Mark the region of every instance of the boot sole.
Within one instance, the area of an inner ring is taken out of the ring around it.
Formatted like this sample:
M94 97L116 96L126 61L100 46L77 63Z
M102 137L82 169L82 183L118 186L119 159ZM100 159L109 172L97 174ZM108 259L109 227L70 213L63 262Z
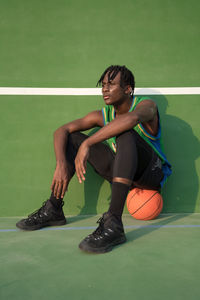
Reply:
M66 219L62 219L64 220L57 221L53 221L42 224L40 224L32 226L25 226L22 224L20 224L20 222L16 224L16 228L17 227L22 230L27 231L32 231L40 229L45 227L52 226L61 226L67 224L67 223Z
M79 248L83 251L89 253L100 254L104 253L109 252L113 249L113 247L126 242L126 237L122 237L124 238L121 238L113 242L107 246L106 246L99 248L93 248L89 246L83 242L82 241L79 245Z

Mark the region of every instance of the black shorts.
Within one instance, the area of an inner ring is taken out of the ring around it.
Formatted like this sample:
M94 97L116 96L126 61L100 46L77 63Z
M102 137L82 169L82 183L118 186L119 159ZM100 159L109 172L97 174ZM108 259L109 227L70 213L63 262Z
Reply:
M131 187L136 187L148 189L153 189L160 190L160 183L163 179L162 164L160 159L153 149L139 136L139 134L132 130L134 139L136 144L138 153L137 158L138 160L137 165L138 165L136 173L134 177L133 184ZM108 145L102 143L98 143L91 146L88 161L92 166L97 173L102 177L112 183L113 175L113 171L115 160L115 154ZM68 140L66 156L71 174L72 177L75 171L74 162L78 149L83 141L89 137L81 132L75 132L69 135ZM122 162L124 168L125 164L129 161L127 157L127 161Z
M160 190L161 188L160 183L162 180L164 176L162 169L162 164L161 160L152 148L152 158L148 165L143 172L141 176L134 181L132 186L131 188L135 187L147 189L151 189Z

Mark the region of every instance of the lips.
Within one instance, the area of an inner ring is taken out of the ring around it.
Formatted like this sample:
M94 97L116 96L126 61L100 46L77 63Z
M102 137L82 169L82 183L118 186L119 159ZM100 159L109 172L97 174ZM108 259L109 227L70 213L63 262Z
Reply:
M105 95L103 96L104 100L108 100L109 98L109 96L107 95Z

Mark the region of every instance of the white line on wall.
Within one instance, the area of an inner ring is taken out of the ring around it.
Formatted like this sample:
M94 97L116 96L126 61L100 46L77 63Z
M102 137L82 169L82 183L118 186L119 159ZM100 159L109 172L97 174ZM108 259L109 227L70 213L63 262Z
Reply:
M102 95L101 88L47 88L27 87L0 87L0 95L69 95L73 96L84 95L88 96L93 95ZM200 93L200 87L161 87L157 88L151 87L153 88L135 88L135 95L199 95Z

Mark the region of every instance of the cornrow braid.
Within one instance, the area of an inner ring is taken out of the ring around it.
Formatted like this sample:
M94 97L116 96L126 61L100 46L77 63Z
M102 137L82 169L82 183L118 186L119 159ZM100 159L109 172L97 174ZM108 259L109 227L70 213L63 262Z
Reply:
M112 65L108 67L101 76L98 82L97 81L97 86L101 86L102 84L102 82L106 74L108 74L108 80L110 81L114 79L119 72L121 73L120 80L120 86L123 87L127 85L129 85L133 88L132 89L134 93L135 83L135 81L134 76L130 70L125 67L127 66L114 65Z

